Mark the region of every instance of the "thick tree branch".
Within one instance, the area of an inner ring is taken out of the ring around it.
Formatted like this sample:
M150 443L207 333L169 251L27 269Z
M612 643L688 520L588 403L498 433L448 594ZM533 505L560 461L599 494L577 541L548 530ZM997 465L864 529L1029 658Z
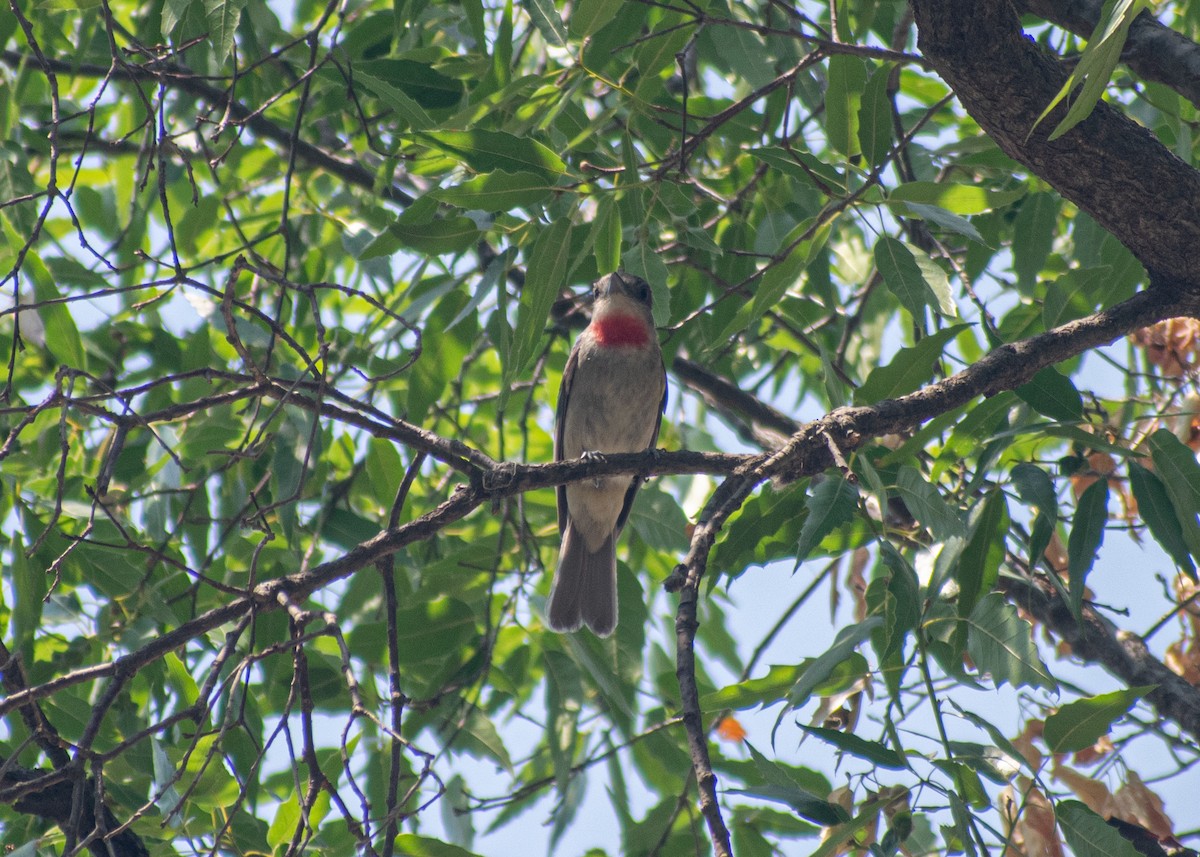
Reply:
M1157 687L1146 696L1162 717L1172 720L1195 739L1200 741L1200 690L1172 671L1151 653L1142 638L1128 631L1120 630L1085 602L1082 611L1082 623L1076 621L1070 608L1044 579L1005 576L1000 579L999 586L1011 600L1048 628L1060 639L1069 644L1074 655L1085 661L1099 664L1130 687L1152 685Z
M1168 150L1147 130L1102 101L1088 119L1053 143L1046 139L1064 114L1062 105L1034 130L1035 121L1067 79L1061 63L1044 53L1023 33L1010 0L910 0L919 30L918 45L945 81L954 89L962 104L1004 152L1019 161L1118 237L1165 287L1179 292L1200 290L1200 175Z

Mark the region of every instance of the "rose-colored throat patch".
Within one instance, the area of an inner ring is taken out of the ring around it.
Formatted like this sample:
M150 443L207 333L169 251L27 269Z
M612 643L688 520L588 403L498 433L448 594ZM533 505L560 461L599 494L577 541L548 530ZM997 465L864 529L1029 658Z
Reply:
M619 345L642 346L648 343L650 334L644 321L638 317L621 313L612 313L592 321L593 333L597 342L602 345L611 346Z

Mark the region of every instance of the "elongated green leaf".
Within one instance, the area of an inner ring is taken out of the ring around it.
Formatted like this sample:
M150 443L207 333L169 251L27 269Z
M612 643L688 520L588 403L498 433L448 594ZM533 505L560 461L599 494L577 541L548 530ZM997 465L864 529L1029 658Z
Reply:
M1153 685L1123 689L1078 700L1062 706L1045 720L1044 740L1052 753L1070 753L1089 747L1109 732L1113 723L1128 712L1137 701L1153 690Z
M513 337L513 350L504 367L505 377L511 379L521 372L533 354L544 330L551 306L565 284L569 257L571 224L569 218L563 217L544 229L536 240L528 257L526 278L521 294L516 327Z
M486 173L501 170L513 173L532 172L550 180L566 172L566 166L562 159L546 146L531 137L518 137L505 132L475 129L468 131L433 131L417 133L417 138L456 158L477 172Z
M929 335L913 346L900 349L887 365L875 368L860 387L855 390L854 397L856 404L873 404L884 399L895 398L914 391L933 377L934 362L941 356L947 344L969 325L961 324L939 330Z
M558 13L553 0L528 0L523 5L534 24L548 43L560 47L565 45L568 36L567 29Z
M47 585L45 574L27 560L21 532L17 530L13 534L11 543L12 561L10 570L13 589L12 638L18 648L23 648L32 642L41 620Z
M1112 826L1081 802L1076 800L1065 800L1057 803L1055 810L1057 822L1074 854L1084 857L1140 857L1140 852Z
M40 305L36 312L41 319L45 333L45 346L59 363L73 368L87 370L87 357L79 331L71 311L67 305L57 300L62 297L49 271L36 254L31 252L25 256L24 267L34 281L34 297Z
M1007 206L1024 196L1023 192L1018 190L1005 191L991 190L977 184L959 184L947 182L935 182L915 181L898 185L890 193L889 200L917 203L936 206L956 215L975 215Z
M571 37L581 40L597 32L613 19L622 6L623 0L581 0L573 8L568 24Z
M1071 531L1068 538L1068 549L1069 589L1073 609L1077 615L1081 607L1086 578L1095 561L1096 554L1102 544L1107 520L1108 484L1106 479L1100 478L1086 489L1078 501Z
M858 137L861 151L868 165L878 166L890 150L893 138L892 106L888 94L888 82L893 70L893 64L885 63L877 68L866 82L862 95L858 116Z
M876 242L874 250L875 262L888 288L915 319L922 319L924 307L928 305L944 315L954 315L955 311L945 273L921 250L889 236L884 236Z
M615 271L619 268L622 252L622 224L620 210L612 195L605 195L598 203L596 217L592 225L594 234L593 251L596 261L598 272L603 275Z
M1049 329L1085 316L1098 308L1100 299L1104 297L1107 284L1112 279L1112 268L1107 265L1093 268L1075 269L1054 280L1047 286L1043 303L1043 324Z
M997 686L1009 683L1016 687L1029 686L1056 689L1057 683L1040 657L1032 637L1032 627L1000 593L992 592L983 597L974 608L968 621L967 651L980 671L991 675Z
M849 754L868 761L877 766L900 771L908 766L905 756L879 742L869 741L856 735L839 730L821 727L800 725L805 732L831 744L840 750Z
M209 30L208 36L218 62L224 62L232 52L235 33L243 10L249 0L204 0L204 8Z
M1040 413L1053 419L1064 421L1074 421L1082 418L1083 408L1083 398L1069 378L1056 370L1053 366L1047 366L1036 373L1032 380L1014 390L1019 397Z
M1012 467L1011 477L1019 497L1029 506L1039 512L1047 514L1052 520L1057 520L1058 514L1057 497L1053 481L1043 469L1031 463L1021 462Z
M970 616L981 597L990 591L998 576L1000 563L1003 559L1009 518L1004 492L993 489L987 496L971 520L971 534L955 570L955 578L959 584L958 615L963 617Z
M1176 506L1177 512L1191 516L1200 513L1200 468L1194 452L1167 429L1158 429L1147 441L1156 470Z
M397 836L395 840L397 853L413 857L479 857L475 853L458 846L435 839L410 833L404 833Z
M476 223L467 217L458 216L421 223L414 223L402 217L390 226L387 231L364 248L362 258L367 259L390 254L400 247L406 247L428 255L453 254L460 253L474 246L479 239L480 231Z
M979 231L965 218L950 212L938 206L929 205L915 202L904 202L903 207L909 213L921 219L931 222L944 229L958 234L980 243L987 243Z
M750 319L759 318L765 312L774 307L784 295L797 281L804 270L824 245L829 236L832 225L831 221L819 226L808 239L795 245L784 260L768 269L757 286L749 311ZM791 240L794 235L809 231L814 219L808 219L799 225L785 240Z
M542 201L550 195L551 189L545 178L529 172L512 173L499 171L478 176L459 185L434 191L433 197L467 210L475 209L492 212L505 211L516 207L533 205Z
M1063 99L1078 90L1068 112L1047 138L1051 141L1056 140L1089 116L1103 93L1119 60L1132 22L1147 5L1147 0L1110 0L1104 8L1106 14L1098 23L1077 66L1055 96L1034 122L1034 130Z
M668 283L668 272L666 266L658 252L644 241L638 241L623 256L625 270L640 277L650 283L652 294L652 310L655 326L665 327L670 320L671 304Z
M757 796L787 804L799 815L817 824L830 825L846 822L850 818L841 806L833 804L809 791L796 782L785 769L763 755L747 741L745 745L750 752L754 765L762 780L752 788L743 790L730 789L731 792Z
M1031 193L1022 204L1014 222L1014 238L1012 243L1013 269L1017 276L1019 286L1023 289L1032 290L1051 250L1055 234L1057 217L1061 206L1061 199L1049 192Z
M948 504L934 486L927 481L920 471L910 465L903 465L897 473L897 488L908 509L920 523L928 528L938 542L954 536L965 536L966 528L964 522L956 510Z
M375 59L354 63L353 70L356 78L370 78L372 88L380 97L389 98L381 90L400 90L409 100L425 110L453 108L459 104L466 90L462 81L443 74L426 62L402 58Z
M847 54L838 54L831 57L828 64L827 84L825 96L825 118L827 137L831 147L848 158L858 154L858 117L862 93L866 82L866 69L861 59Z
M743 710L773 703L785 698L798 679L801 669L795 665L774 665L769 668L767 675L756 679L748 679L701 697L701 707L704 712L712 713L727 709Z
M837 666L854 654L857 648L884 620L878 616L872 616L860 623L842 629L838 634L833 645L813 661L804 672L790 693L790 703L792 708L797 708L803 705L815 689L830 677Z
M803 561L820 542L837 527L852 519L857 508L858 491L841 473L830 475L814 487L805 504L809 514L802 527L797 548L797 564Z
M809 152L785 149L781 147L763 147L750 149L748 153L757 159L803 183L824 191L846 188L846 176L834 166L824 163Z
M1146 524L1155 540L1165 549L1179 567L1195 579L1196 575L1195 566L1183 536L1182 527L1166 487L1157 475L1131 459L1128 463L1128 469L1132 491L1137 504L1138 514Z

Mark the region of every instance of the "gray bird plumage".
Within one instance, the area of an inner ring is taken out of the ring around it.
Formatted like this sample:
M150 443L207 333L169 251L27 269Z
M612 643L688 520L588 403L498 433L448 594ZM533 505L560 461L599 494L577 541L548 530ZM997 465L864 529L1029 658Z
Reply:
M568 359L559 394L555 435L555 460L570 460L584 455L642 451L655 445L666 403L665 370L652 319L650 289L643 279L620 273L606 276L596 283L592 324L578 337ZM562 543L547 610L549 626L556 631L575 631L585 624L598 636L608 636L617 624L617 604L615 542L628 517L640 480L633 476L609 476L558 487L558 516Z

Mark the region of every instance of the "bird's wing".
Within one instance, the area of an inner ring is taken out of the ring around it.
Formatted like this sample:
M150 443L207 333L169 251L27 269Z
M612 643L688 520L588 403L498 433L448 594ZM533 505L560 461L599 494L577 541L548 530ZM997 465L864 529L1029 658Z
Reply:
M630 513L635 496L642 482L642 478L635 476L626 493L621 511L616 524L616 533L621 532ZM667 389L665 371L665 366L663 370L664 388L662 402L657 414L654 429L649 443L646 448L651 449L655 448L661 426L662 418L667 405ZM564 498L560 500L560 522L562 518L562 510L565 504L565 495L559 495Z
M566 409L578 362L578 348L574 347L571 351L564 369L557 402L553 452L554 461L563 461L563 435L566 419ZM561 536L565 532L568 514L566 485L560 485L556 487L558 523Z

